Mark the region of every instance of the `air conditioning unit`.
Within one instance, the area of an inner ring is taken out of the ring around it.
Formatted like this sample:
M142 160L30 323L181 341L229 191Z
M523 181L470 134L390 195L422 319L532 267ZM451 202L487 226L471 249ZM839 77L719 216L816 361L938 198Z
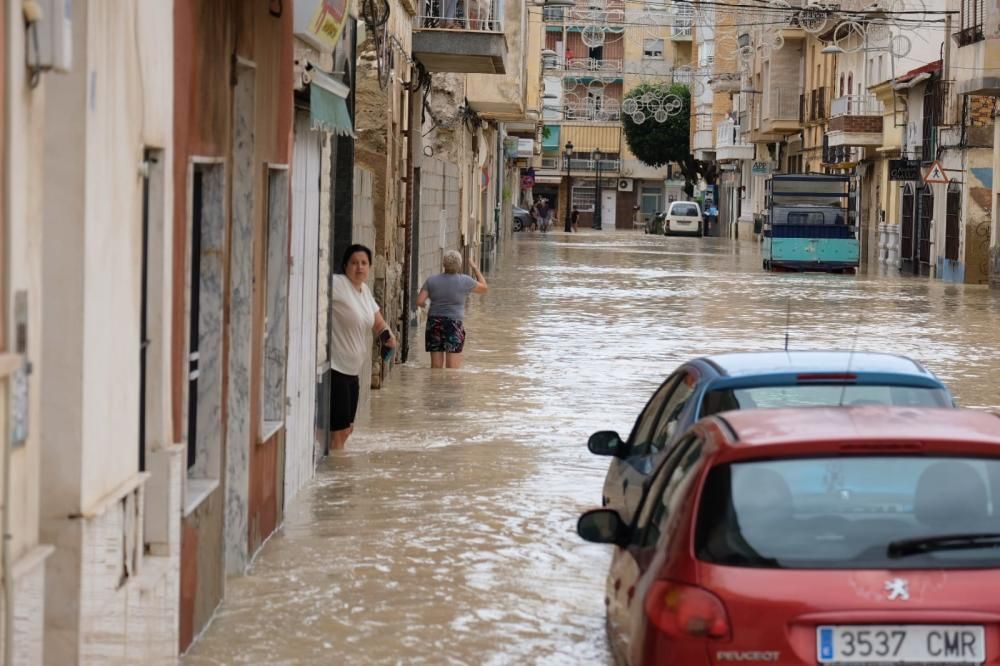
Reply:
M627 178L622 178L618 180L618 191L625 192L633 192L634 183L633 179Z

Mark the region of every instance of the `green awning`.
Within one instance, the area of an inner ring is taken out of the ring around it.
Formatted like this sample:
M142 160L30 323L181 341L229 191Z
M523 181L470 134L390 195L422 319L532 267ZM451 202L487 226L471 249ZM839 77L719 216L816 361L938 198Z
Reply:
M556 125L546 125L547 135L543 135L542 147L543 151L559 151L560 147L560 126Z
M351 116L346 103L346 99L312 82L310 86L310 108L312 123L312 129L330 132L343 137L355 137Z

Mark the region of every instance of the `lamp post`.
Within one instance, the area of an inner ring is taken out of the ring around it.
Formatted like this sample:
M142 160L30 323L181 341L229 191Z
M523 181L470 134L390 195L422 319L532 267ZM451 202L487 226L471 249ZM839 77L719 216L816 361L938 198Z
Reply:
M601 161L603 156L600 150L595 150L592 155L596 166L596 180L595 197L593 221L592 228L598 230L602 230L602 193L601 189L602 185L601 180Z
M566 182L567 192L564 231L568 233L571 232L572 187L571 186L571 162L573 154L573 145L571 141L568 141L565 146L565 150L564 154L566 162Z

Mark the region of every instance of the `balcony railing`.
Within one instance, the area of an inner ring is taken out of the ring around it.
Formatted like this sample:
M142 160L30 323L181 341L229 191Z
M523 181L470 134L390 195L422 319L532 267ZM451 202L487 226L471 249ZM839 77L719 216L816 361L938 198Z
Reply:
M764 92L762 115L763 119L772 120L797 120L799 116L799 91L782 88L774 88Z
M719 124L716 130L716 147L729 147L750 146L743 139L740 126L735 124L732 120L726 120Z
M884 108L882 103L875 95L845 95L834 99L831 103L831 117L844 116L882 116L884 112Z
M570 72L622 73L623 60L619 59L574 58L566 61L565 71Z
M411 49L412 56L430 73L446 72L457 73L506 74L506 57L509 49L504 31L504 0L422 0L418 4L418 13L413 19L413 31Z
M596 173L598 161L587 158L574 158L570 160L570 167L572 172L585 171L595 171ZM566 168L566 161L565 157L543 157L541 161L541 169L552 171L564 171ZM602 172L619 172L621 164L621 159L602 159L600 162L600 168Z
M711 113L696 113L694 117L695 119L695 131L712 131L715 127Z
M504 33L504 9L503 0L424 0L420 6L421 11L414 18L414 29L438 29L498 33Z
M861 148L846 145L838 146L830 146L825 139L822 154L822 160L824 164L833 165L848 164L860 162L861 157Z
M671 27L671 39L676 40L684 40L692 38L692 27L691 20L687 19L686 21L677 20Z
M564 120L582 120L600 122L619 122L621 116L620 107L615 100L605 100L604 105L599 107L591 103L578 104L574 105L564 105Z
M570 159L570 167L572 171L597 171L598 161L590 159L575 159ZM616 159L610 159L606 160L600 160L600 170L603 172L617 172L620 168L620 160Z

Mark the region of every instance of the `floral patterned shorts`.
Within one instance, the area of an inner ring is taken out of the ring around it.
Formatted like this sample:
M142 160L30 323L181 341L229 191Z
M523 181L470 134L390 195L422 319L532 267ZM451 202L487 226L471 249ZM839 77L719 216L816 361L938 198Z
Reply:
M463 349L466 335L465 330L461 321L445 317L429 316L427 322L425 336L425 346L427 352L437 352L460 353Z

